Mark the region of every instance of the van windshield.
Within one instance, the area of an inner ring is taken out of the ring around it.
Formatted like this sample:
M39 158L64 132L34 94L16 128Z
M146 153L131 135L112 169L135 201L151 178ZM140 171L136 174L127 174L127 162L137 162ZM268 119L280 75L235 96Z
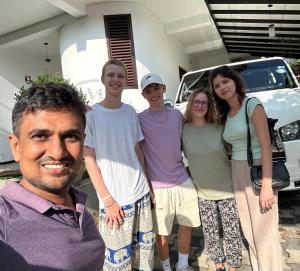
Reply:
M239 64L235 65L231 65L231 69L232 68L239 72L245 83L246 87L246 92L250 93L263 91L267 91L276 89L289 88L293 88L297 87L296 83L290 73L290 72L285 63L282 59L272 59L270 60L262 61ZM183 102L186 101L193 90L197 89L197 88L210 89L208 79L211 69L201 71L191 74L184 76L181 85L179 98L179 102Z

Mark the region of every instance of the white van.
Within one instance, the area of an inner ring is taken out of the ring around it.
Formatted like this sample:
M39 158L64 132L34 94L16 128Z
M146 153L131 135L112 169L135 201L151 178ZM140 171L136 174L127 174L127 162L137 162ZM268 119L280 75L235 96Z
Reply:
M273 159L284 159L290 174L291 180L291 185L284 190L293 190L300 189L300 88L295 76L290 67L284 59L279 57L274 57L226 64L240 73L245 82L247 95L259 98L263 104L269 118L279 119L275 126L277 133L277 148L273 148ZM175 101L175 107L184 112L188 97L194 89L199 88L210 89L208 78L210 71L216 67L208 68L186 73L183 77L179 86Z

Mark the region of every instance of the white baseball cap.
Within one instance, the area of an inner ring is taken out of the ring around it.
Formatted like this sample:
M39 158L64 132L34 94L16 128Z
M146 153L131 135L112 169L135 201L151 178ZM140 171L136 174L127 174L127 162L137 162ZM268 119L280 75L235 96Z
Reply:
M149 85L154 83L159 84L163 84L163 82L161 78L158 74L154 73L149 73L145 75L144 75L140 83L141 89L143 92L145 88Z

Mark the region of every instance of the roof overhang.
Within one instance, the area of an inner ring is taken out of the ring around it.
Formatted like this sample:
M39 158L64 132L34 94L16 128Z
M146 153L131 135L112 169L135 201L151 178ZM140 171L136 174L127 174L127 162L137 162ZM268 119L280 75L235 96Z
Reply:
M205 0L206 3L220 35L227 49L228 53L247 53L254 56L280 56L290 58L300 58L300 0L274 0L270 1L248 0Z

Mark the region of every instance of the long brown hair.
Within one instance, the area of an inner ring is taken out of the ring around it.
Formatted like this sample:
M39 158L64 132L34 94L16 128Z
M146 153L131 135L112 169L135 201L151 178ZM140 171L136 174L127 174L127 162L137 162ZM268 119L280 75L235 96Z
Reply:
M207 96L208 102L207 112L205 116L206 121L213 123L217 122L216 121L216 118L214 108L214 102L211 93L207 90L200 88L196 89L195 89L190 95L188 99L187 106L184 116L187 123L192 122L193 118L192 110L193 102L196 96L201 93L205 94Z
M224 124L226 120L229 110L229 106L227 102L219 97L215 92L213 85L213 80L219 75L223 77L228 78L234 81L236 88L236 90L238 97L239 102L241 105L246 95L245 92L245 88L244 83L242 79L238 73L226 65L225 65L218 67L211 71L209 77L209 82L212 90L212 94L216 104L217 113L221 123Z

